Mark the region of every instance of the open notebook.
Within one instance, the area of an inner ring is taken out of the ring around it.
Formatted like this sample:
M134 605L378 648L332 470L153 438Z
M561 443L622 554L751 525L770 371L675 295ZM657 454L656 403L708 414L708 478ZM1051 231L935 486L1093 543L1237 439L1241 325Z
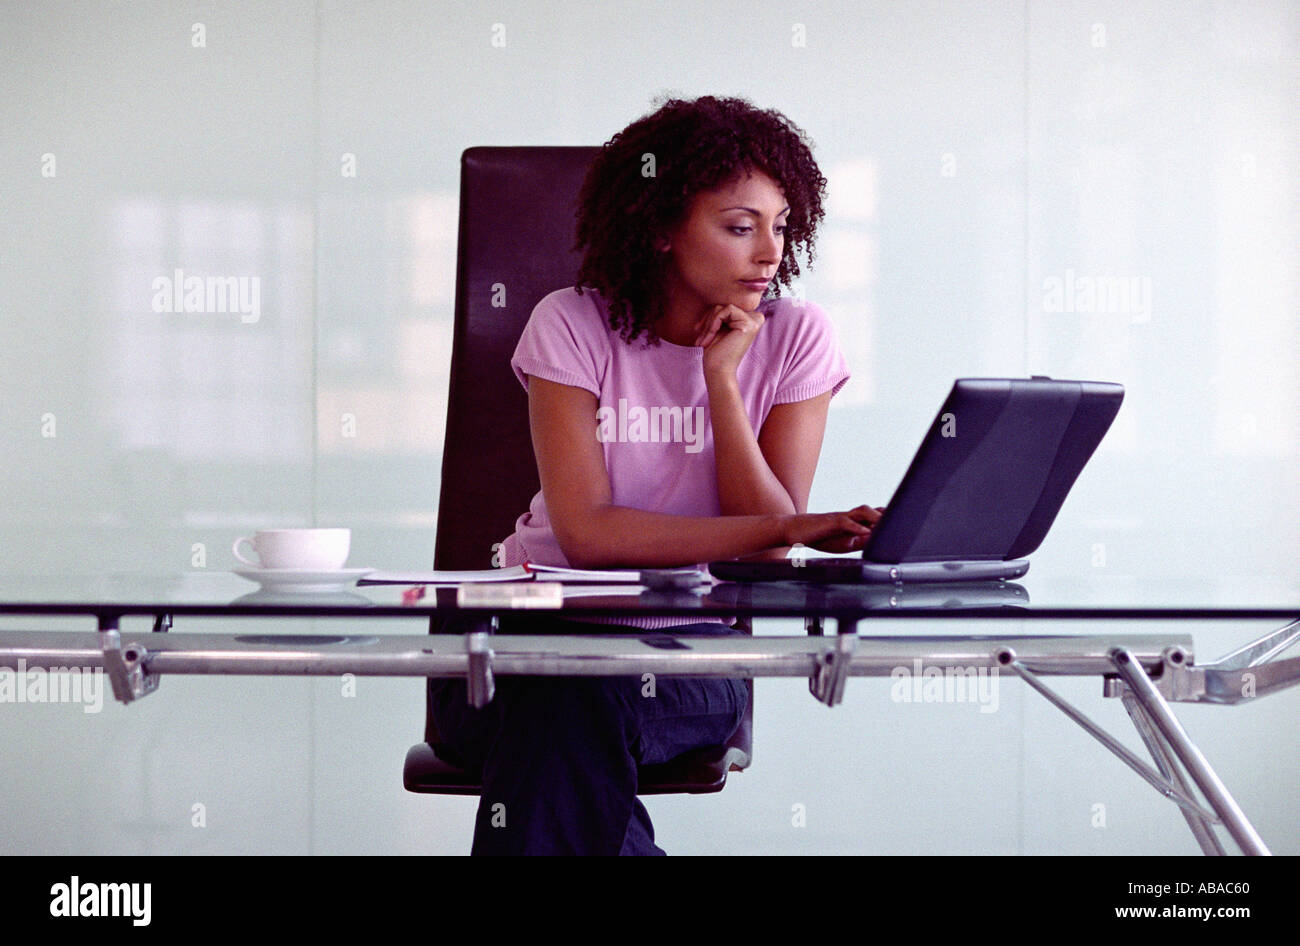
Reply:
M678 581L690 584L708 580L708 576L701 569L693 567L649 570L584 570L529 563L509 568L458 571L446 570L399 572L372 572L358 581L357 585L397 584L408 585L415 584L456 585L468 583L542 581L581 584L645 584L648 575L658 583L674 583Z

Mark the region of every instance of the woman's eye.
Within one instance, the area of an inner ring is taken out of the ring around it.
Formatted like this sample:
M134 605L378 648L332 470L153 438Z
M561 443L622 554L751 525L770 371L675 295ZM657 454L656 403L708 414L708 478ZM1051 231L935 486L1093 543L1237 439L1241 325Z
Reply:
M733 232L742 235L749 232L753 228L742 226L732 226L728 228Z

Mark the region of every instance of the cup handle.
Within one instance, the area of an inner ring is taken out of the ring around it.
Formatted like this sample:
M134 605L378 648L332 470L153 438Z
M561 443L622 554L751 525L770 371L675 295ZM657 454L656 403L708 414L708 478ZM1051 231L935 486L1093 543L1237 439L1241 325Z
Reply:
M242 536L236 539L232 547L232 553L235 558L246 565L256 568L260 568L260 562L249 560L240 554L240 543L248 542L252 548L252 538L249 536Z

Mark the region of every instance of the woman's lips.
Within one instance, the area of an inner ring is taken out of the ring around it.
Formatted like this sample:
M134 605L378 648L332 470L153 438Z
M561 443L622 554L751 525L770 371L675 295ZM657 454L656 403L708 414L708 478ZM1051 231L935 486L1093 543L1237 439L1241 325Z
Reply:
M741 283L754 291L762 291L766 289L770 281L771 280L764 280L752 281L740 280Z

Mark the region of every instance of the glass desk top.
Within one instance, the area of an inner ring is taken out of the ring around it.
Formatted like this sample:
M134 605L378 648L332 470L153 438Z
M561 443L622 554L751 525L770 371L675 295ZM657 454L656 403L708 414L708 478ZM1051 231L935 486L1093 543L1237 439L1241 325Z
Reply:
M752 616L854 618L928 616L1069 619L1159 619L1294 618L1300 615L1300 580L1250 575L1207 579L1167 579L1096 575L1068 579L1032 574L1013 582L887 585L816 585L787 582L753 584L719 583L687 591L660 591L631 586L564 586L563 599L538 610L557 616ZM344 591L329 593L269 592L230 572L205 571L186 573L0 574L0 615L72 615L343 616L360 613L378 617L413 617L454 612L499 614L534 608L537 602L517 599L534 582L477 584L473 590L488 599L458 603L457 588L428 586L419 598L405 585L348 585Z

